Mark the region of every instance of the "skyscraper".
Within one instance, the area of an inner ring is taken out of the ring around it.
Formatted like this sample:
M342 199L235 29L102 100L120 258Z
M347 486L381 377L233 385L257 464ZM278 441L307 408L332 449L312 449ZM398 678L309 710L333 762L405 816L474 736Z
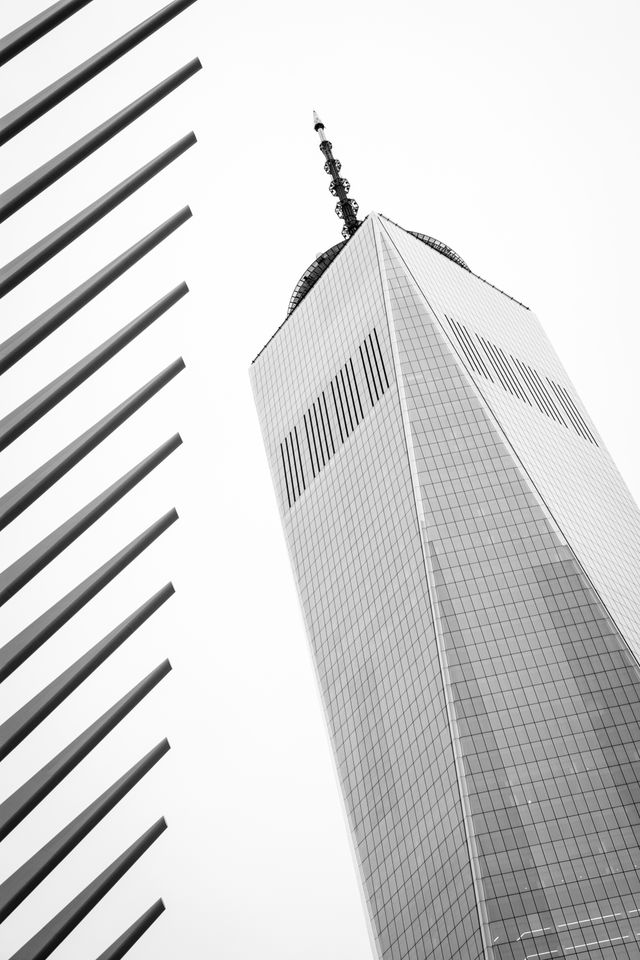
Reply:
M326 712L376 949L382 960L556 960L584 956L591 960L637 960L640 953L640 513L533 312L477 275L448 246L372 213L361 223L321 121L314 118L346 238L309 266L295 290L286 320L254 361L251 376L269 462Z

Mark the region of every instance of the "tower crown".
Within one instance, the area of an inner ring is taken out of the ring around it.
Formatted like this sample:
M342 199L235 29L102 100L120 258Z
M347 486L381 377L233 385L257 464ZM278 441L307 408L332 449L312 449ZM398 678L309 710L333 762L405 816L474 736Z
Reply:
M325 158L324 170L332 177L329 186L330 193L337 198L335 212L344 222L342 232L344 239L318 255L301 276L293 292L288 305L287 318L292 313L335 259L346 244L362 224L357 215L359 207L356 200L349 197L350 185L348 180L340 175L341 163L332 153L332 144L326 136L324 123L314 109L313 114L314 129L318 134L320 141L320 149ZM470 270L462 258L446 244L426 234L413 231L407 231L419 240L465 269Z

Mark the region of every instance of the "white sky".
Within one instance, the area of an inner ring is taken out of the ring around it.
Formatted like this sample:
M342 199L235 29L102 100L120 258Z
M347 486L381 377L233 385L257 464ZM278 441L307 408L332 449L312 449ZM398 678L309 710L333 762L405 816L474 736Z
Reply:
M179 428L186 443L170 459L0 611L0 631L9 638L174 503L182 520L3 685L2 720L169 579L178 594L4 762L0 789L5 796L167 655L175 671L3 844L0 880L166 734L174 749L1 928L0 955L6 958L162 813L170 821L167 833L55 954L59 960L91 959L161 894L169 909L137 949L141 957L197 956L227 960L370 960L371 955L327 738L247 377L249 362L283 319L292 288L315 254L341 239L310 113L319 111L363 213L375 208L407 228L430 233L454 247L476 272L536 310L636 498L640 493L637 284L640 138L637 120L639 6L635 1L444 2L218 3L202 1L1 149L0 191L198 54L205 65L200 74L0 228L0 262L5 262L193 128L201 141L191 151L0 303L2 340L179 208L191 202L194 219L0 379L0 417L185 278L193 292L143 336L1 455L1 494L182 352L188 370L2 534L0 557L3 568ZM97 1L1 70L0 113L6 112L154 11L161 0ZM42 9L43 0L7 0L0 6L0 36Z

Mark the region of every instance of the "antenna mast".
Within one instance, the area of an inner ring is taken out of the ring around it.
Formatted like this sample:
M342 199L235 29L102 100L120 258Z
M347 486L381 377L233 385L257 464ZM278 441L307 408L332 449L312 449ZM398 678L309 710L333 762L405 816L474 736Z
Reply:
M332 177L329 189L332 195L338 198L335 209L336 215L345 221L342 230L342 234L345 239L349 239L356 231L362 222L357 219L358 205L356 200L348 196L350 185L347 179L340 176L341 161L333 157L331 143L326 137L323 123L314 110L313 114L314 128L320 137L320 149L325 157L324 171Z

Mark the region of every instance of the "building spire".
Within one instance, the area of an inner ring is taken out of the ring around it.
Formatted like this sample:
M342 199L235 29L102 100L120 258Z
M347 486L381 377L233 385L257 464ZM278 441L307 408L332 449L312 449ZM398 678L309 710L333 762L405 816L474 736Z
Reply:
M320 137L320 149L325 157L324 171L332 178L329 187L331 194L338 198L335 209L336 215L345 221L342 230L343 235L347 240L355 233L361 222L357 218L358 202L348 196L350 185L347 179L340 176L341 161L333 157L331 143L326 137L323 123L314 110L313 114L314 128Z

